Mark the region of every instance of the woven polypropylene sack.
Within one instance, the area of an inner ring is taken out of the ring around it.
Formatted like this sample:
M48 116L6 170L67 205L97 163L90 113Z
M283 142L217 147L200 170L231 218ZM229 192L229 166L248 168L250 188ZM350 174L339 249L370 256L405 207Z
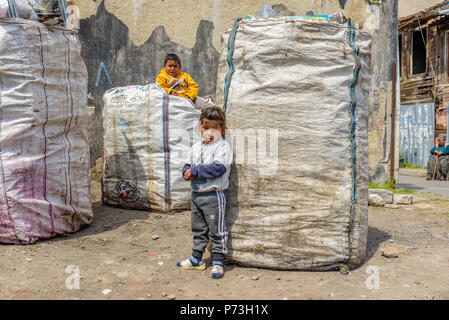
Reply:
M160 212L167 212L179 210L185 210L190 208L190 184L183 179L182 168L188 158L188 153L192 134L198 125L200 111L188 99L169 95L157 84L150 84L143 86L130 86L108 90L104 95L103 125L104 129L104 143L102 193L103 203L114 206L131 209L153 210Z
M296 270L327 270L347 265L352 267L361 263L365 257L367 236L368 196L368 98L370 87L370 35L347 25L323 20L310 20L294 18L268 18L270 19L243 20L223 36L224 50L220 60L217 85L217 103L222 104L226 97L227 124L233 133L235 158L231 173L228 206L226 216L229 235L227 259L248 266ZM248 142L242 147L245 138Z
M80 54L81 48L77 33L58 27L47 27L37 22L19 19L0 19L0 242L18 244L32 243L38 240L76 231L82 226L91 222L93 217L89 187L89 149L87 135L87 69Z

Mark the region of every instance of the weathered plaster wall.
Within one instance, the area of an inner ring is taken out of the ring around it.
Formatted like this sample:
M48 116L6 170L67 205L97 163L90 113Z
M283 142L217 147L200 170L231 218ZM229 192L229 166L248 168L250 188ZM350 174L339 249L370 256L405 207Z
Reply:
M158 26L162 25L171 39L175 42L187 47L191 47L195 44L197 28L201 20L213 21L215 28L213 35L213 44L216 48L220 47L220 35L231 26L236 18L245 16L249 14L254 15L263 4L274 5L281 3L295 14L305 15L309 10L317 14L326 14L341 10L345 13L349 13L355 21L365 21L368 14L364 10L369 2L365 0L245 0L185 0L181 1L167 0L105 0L104 4L107 11L113 14L129 28L129 36L136 46L142 44L150 37L153 30ZM80 7L81 18L85 18L95 14L102 0L77 0Z
M382 4L373 4L368 0L245 0L187 0L181 1L165 0L77 0L81 15L80 35L83 46L83 53L89 73L89 102L96 107L96 115L100 122L103 92L112 87L152 82L161 69L165 55L169 52L177 52L181 57L183 70L190 73L200 86L200 95L215 94L221 34L232 26L236 18L256 14L262 4L272 5L279 15L329 14L340 10L374 36L373 55L375 90L372 95L370 130L370 168L373 181L386 180L388 171L387 164L381 162L388 158L389 119L389 103L391 109L391 64L396 59L397 17L397 0L386 1ZM92 164L101 153L98 146L94 146L91 153Z
M373 47L372 52L373 58L372 91L370 97L369 149L369 155L370 177L371 181L378 183L383 182L389 178L390 174L390 162L392 155L390 153L391 139L392 101L393 85L392 80L393 68L393 64L396 60L398 50L397 39L397 2L393 1L389 1L379 7L380 12L379 27L374 34L373 39ZM398 149L393 157L397 160L399 155ZM396 108L400 108L397 104Z
M410 15L427 8L442 2L442 0L399 0L398 3L398 16L400 17L404 17Z

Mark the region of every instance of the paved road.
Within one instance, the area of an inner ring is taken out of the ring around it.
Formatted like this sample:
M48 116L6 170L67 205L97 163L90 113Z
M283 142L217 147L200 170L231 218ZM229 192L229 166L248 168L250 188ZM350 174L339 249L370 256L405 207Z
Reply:
M424 192L428 192L438 194L445 196L449 196L449 181L427 181L425 177L421 177L408 175L401 175L400 173L396 186L398 188L407 188Z

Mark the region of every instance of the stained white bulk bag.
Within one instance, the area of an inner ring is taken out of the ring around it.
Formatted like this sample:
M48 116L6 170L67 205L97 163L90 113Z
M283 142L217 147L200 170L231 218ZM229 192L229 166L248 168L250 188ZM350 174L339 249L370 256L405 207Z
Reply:
M104 130L104 144L102 190L102 199L104 204L131 209L138 209L162 212L169 212L179 210L185 210L190 208L190 184L183 179L182 169L188 157L192 135L197 129L200 112L190 101L185 98L168 95L158 83L141 86L138 85L111 89L104 94L103 124Z
M229 231L228 259L247 266L297 270L323 270L337 268L344 264L351 267L360 264L365 256L367 235L368 195L368 95L370 88L370 35L347 25L323 20L309 20L298 18L268 18L270 19L243 20L223 36L225 47L220 60L217 85L217 103L226 109L228 127L233 131L235 152L234 165L231 173L227 215L227 227ZM242 148L242 141L247 138L247 144Z
M77 231L80 227L91 222L93 217L89 189L89 149L87 137L87 70L80 54L81 48L77 33L58 27L47 27L37 22L20 19L0 19L0 243L24 244L66 233Z

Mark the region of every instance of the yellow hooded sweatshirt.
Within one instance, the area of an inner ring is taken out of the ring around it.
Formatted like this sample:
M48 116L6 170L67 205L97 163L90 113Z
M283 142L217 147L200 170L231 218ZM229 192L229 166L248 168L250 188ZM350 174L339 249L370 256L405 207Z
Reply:
M156 82L160 84L163 89L169 94L171 94L173 90L178 92L178 96L183 97L189 97L193 101L197 97L198 89L198 85L192 78L188 73L183 72L179 72L175 78L171 76L163 69L162 69L156 79Z

